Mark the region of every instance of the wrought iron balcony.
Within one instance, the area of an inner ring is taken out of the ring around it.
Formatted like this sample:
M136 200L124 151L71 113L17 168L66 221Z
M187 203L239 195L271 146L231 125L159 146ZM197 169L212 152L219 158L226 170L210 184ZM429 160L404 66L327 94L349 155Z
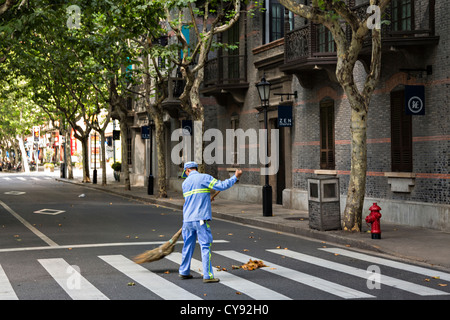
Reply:
M440 37L435 35L435 0L424 1L412 0L392 0L390 6L387 7L381 20L386 20L390 22L383 23L381 28L382 32L382 42L383 48L388 50L394 47L425 46L438 44ZM366 3L355 7L353 9L362 19L368 15L366 11L370 3ZM367 40L365 46L371 46L370 36Z
M162 103L162 107L168 112L170 116L175 118L178 117L178 113L181 109L180 101L179 98L182 93L184 89L185 81L180 77L168 77L168 84L167 88L168 92L168 96Z
M287 32L285 36L285 63L282 70L286 71L296 69L312 69L319 65L325 65L336 64L336 53L335 46L331 39L328 39L329 36L327 32L323 32L323 29L319 34L319 26L310 23L303 27Z
M430 45L436 45L440 37L435 35L435 0L431 0L427 2L415 0L392 0L391 4L386 10L382 19L390 22L382 25L382 40L383 50L390 50L393 48L404 48L408 49L414 46L419 48ZM332 43L331 35L321 26L309 22L309 24L286 33L285 38L285 60L281 70L288 73L297 73L320 68L328 69L328 71L333 68L337 61L336 56L335 47ZM366 12L369 2L352 8L361 18L365 18L369 14ZM364 48L362 54L368 54L371 45L370 36L368 36L364 44ZM350 4L355 2L350 0ZM350 33L349 28L346 33Z
M247 81L247 55L224 55L206 61L204 77L204 87L201 92L206 95L213 94L217 94L226 91L233 93L233 91L246 90L249 85Z

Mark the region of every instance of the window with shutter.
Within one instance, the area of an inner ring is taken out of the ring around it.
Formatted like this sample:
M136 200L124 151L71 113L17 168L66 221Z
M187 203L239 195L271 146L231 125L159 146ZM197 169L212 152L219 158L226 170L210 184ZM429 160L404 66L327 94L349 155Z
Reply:
M392 172L412 172L412 120L411 115L406 115L404 104L404 90L400 90L391 92L391 156Z
M327 100L320 103L320 169L335 169L335 160L334 127L334 100Z

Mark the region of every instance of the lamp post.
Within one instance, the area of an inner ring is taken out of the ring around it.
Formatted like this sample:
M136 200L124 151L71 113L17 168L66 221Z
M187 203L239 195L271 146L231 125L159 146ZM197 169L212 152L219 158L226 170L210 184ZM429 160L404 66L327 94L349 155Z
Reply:
M97 145L97 133L94 129L94 162L93 179L93 184L97 184L97 165L96 161ZM97 115L94 115L94 117L93 121L96 126L98 125L97 119ZM92 151L92 146L91 149Z
M267 110L269 106L270 89L271 85L270 83L266 81L265 77L264 75L260 82L256 84L261 102L261 106L263 107L264 111L264 127L266 130L266 154L268 151L268 137L269 139L268 127ZM269 165L267 160L265 165L267 169L265 173L266 173L265 178L265 184L263 187L263 216L272 216L272 188L269 183L268 169Z
M150 144L149 149L149 174L148 179L147 194L149 195L153 195L154 193L154 178L152 174L152 151L153 143L152 145L153 140L152 131L152 127L153 121L149 121L149 140Z

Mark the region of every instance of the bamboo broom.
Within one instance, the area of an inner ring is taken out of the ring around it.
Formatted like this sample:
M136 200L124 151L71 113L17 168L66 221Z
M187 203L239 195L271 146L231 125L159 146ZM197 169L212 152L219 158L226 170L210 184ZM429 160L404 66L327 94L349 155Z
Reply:
M133 260L135 263L140 264L151 262L159 260L172 253L174 249L176 243L182 232L182 228L180 228L177 233L173 235L171 239L162 245L152 250L148 250L134 257ZM217 195L220 191L217 191L211 198L212 201Z
M135 263L139 264L156 261L161 259L173 252L176 243L182 232L182 228L180 228L177 233L173 235L171 239L162 245L154 249L146 251L134 257L133 260Z

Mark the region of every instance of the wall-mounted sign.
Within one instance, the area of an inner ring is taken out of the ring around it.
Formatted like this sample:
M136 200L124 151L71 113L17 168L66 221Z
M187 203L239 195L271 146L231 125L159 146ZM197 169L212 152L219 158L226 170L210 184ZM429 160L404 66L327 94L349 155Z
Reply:
M292 113L292 106L290 105L279 105L278 108L278 127L292 127L293 122Z
M193 127L192 120L182 120L182 132L183 136L188 136L193 134Z
M113 140L120 140L120 130L113 130Z
M141 129L141 138L144 139L150 139L150 130L149 126L142 126Z
M407 115L425 115L425 89L423 85L405 85L405 111Z

